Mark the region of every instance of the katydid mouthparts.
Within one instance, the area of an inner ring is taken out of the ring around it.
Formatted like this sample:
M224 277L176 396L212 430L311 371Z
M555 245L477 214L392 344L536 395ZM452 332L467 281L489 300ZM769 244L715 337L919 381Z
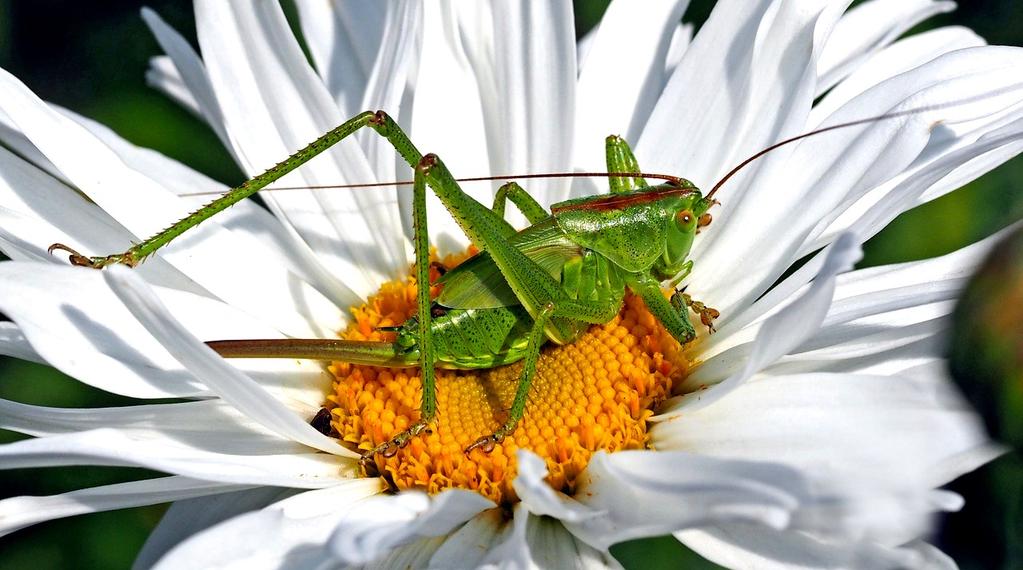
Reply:
M62 244L51 244L49 252L66 251L73 265L101 268L115 263L135 266L186 231L286 175L336 143L368 126L388 141L413 170L414 277L419 284L429 283L430 266L426 200L428 187L438 197L479 253L439 277L440 295L431 300L430 287L417 287L415 316L395 328L394 342L317 339L218 340L205 343L225 358L290 358L338 361L384 367L420 367L423 390L418 421L363 455L364 465L378 454L388 458L429 428L437 413L435 368L478 369L524 362L506 422L493 433L483 435L464 450L490 452L512 432L523 416L541 348L549 341L559 344L574 342L590 325L606 323L620 312L627 289L642 299L650 312L682 346L697 337L689 314L692 310L711 332L718 312L676 289L669 299L662 292L662 282L675 288L693 269L689 253L698 230L710 224L715 193L738 171L770 151L805 138L833 130L937 109L934 105L830 126L780 141L744 160L719 180L705 197L693 183L673 176L643 174L628 144L617 135L606 138L606 173L535 174L517 178L603 176L609 179L610 193L554 203L549 212L514 181L501 186L490 209L465 193L437 155L420 153L399 126L383 111L361 113L330 131L275 166L222 195L184 219L122 253L89 258ZM508 200L519 209L531 225L517 232L503 217ZM663 179L663 183L652 187L645 178ZM506 179L502 177L482 177L468 180Z

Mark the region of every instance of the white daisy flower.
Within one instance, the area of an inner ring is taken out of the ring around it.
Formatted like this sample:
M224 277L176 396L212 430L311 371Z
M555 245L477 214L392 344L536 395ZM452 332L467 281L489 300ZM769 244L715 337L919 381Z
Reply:
M2 468L128 465L164 471L168 477L0 502L0 533L68 515L175 501L136 562L143 567L616 567L608 547L632 538L670 534L713 561L735 568L953 566L951 560L925 542L937 512L958 509L963 499L938 487L999 453L945 379L941 347L955 295L992 240L931 260L853 271L860 244L900 213L978 177L1023 149L1023 49L990 46L963 28L945 28L896 41L906 29L953 5L936 0L871 0L846 11L847 1L723 0L696 36L678 23L687 2L612 3L598 28L577 47L569 3L297 3L313 64L308 62L275 2L196 2L200 56L152 12L142 14L168 56L155 58L148 80L205 119L247 173L256 175L360 110L388 109L420 148L438 153L457 175L601 170L604 135L617 132L633 143L644 170L682 175L707 188L739 161L774 142L821 126L922 107L928 111L836 131L778 149L745 169L721 190L713 224L697 238L687 292L720 310L718 331L678 350L636 303L571 346L546 351L525 418L512 438L490 454L460 450L497 421L482 385L467 376L440 380L441 411L435 432L378 463L399 492L361 470L355 448L389 436L414 414L418 383L413 372L382 373L297 360L225 361L201 341L365 334L398 309L411 261L407 189L265 192L268 210L243 202L183 236L135 269L75 269L45 251L52 242L72 244L88 256L115 252L179 219L205 200L185 194L226 188L162 156L130 144L93 122L41 101L13 76L0 71L0 248L15 261L0 264L1 353L52 365L92 387L139 399L176 398L182 402L78 411L0 401L0 427L37 436L0 447ZM402 179L408 173L386 142L369 133L338 145L281 182L292 187ZM438 203L431 204L431 240L444 252L458 252L467 242ZM528 187L543 205L599 190L599 184L543 180ZM308 424L324 406L332 409L332 438ZM466 190L488 204L494 188L479 184ZM488 378L500 393L500 371Z

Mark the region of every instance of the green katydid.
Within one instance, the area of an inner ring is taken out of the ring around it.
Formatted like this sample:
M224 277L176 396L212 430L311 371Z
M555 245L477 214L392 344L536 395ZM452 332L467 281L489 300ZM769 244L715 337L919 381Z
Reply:
M122 253L99 257L85 256L62 244L52 244L50 251L67 251L71 264L99 268L116 263L134 266L192 227L276 181L341 140L368 126L385 138L414 170L413 195L415 278L419 284L429 283L429 249L426 214L426 188L433 190L480 253L448 272L438 281L444 287L436 301L430 299L429 287L418 287L416 315L397 328L395 342L365 342L324 339L226 340L207 343L225 357L319 359L389 367L421 367L423 390L419 421L363 456L368 461L378 453L389 457L428 427L436 414L435 367L461 369L488 368L524 361L508 420L493 434L483 435L467 448L488 452L512 432L524 414L530 384L542 346L549 340L559 344L574 342L591 324L606 323L619 313L627 289L642 298L650 312L681 345L697 336L688 312L693 309L709 329L719 313L676 290L669 300L662 294L661 282L679 283L693 267L688 255L698 229L709 224L714 192L738 170L774 148L825 131L906 114L902 112L828 127L776 143L736 166L705 197L689 180L642 173L628 144L618 136L607 137L606 154L610 193L553 204L550 214L514 181L502 186L489 209L462 191L454 177L435 154L421 155L398 125L384 111L360 113L260 175L227 192L193 214ZM506 201L511 200L532 225L518 232L503 218ZM666 183L650 187L644 177L667 178Z

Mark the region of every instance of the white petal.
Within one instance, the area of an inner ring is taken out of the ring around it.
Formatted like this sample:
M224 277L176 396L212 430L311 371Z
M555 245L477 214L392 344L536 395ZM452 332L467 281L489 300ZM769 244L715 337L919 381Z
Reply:
M354 476L356 469L345 460L325 454L249 455L232 455L207 452L169 441L135 440L114 429L100 429L22 441L0 446L0 469L39 467L90 465L142 467L204 480L245 485L265 485L304 488L317 488L335 485Z
M4 321L0 323L0 354L7 356L38 363L44 363L45 361L32 347L17 324L9 321Z
M951 326L950 317L954 300L965 283L990 248L1005 232L1001 232L965 249L933 259L851 272L838 277L835 298L818 332L765 371L773 374L818 371L842 372L891 373L944 355L946 342L943 334ZM720 329L718 334L707 340L701 350L701 357L706 361L691 375L690 384L697 384L730 374L741 368L751 349L750 342L762 324L771 320L779 308L776 301L806 279L807 269L816 265L816 258L785 280L747 310L740 313Z
M694 32L694 26L691 24L679 24L673 35L669 51L666 57L665 66L667 77L671 76L689 45L691 44Z
M67 409L35 406L0 399L0 428L40 437L62 434L71 434L92 429L113 428L135 440L172 441L200 450L226 454L255 455L302 453L308 451L299 443L280 437L243 415L221 400L216 400L108 408Z
M531 516L523 504L520 503L514 506L511 524L506 524L502 530L501 536L497 538L478 568L489 570L533 570L536 566L532 558L527 541L527 529Z
M793 372L801 369L786 367L786 362L818 363L817 371L865 371L880 372L880 368L894 366L893 358L931 359L943 356L946 342L943 337L935 337L951 326L949 318L956 297L968 278L999 236L992 237L959 251L934 259L852 272L839 277L834 301L820 330L815 336L769 370L776 375L782 370ZM896 367L906 368L908 361ZM823 361L832 361L825 367Z
M983 136L978 142L984 143L991 142L989 149L973 149L970 153L956 159L961 164L916 197L916 205L928 202L962 187L986 174L1007 161L1023 152L1023 136L1018 135L1023 129L1023 121L1018 121L1001 129ZM840 224L837 220L828 230L831 231ZM1013 130L1017 133L1011 135Z
M570 4L560 3L501 2L492 4L464 3L457 6L426 5L423 45L416 87L412 126L413 140L423 148L437 152L457 176L479 175L488 165L491 173L506 174L571 171L571 162L576 74L574 33ZM430 207L430 219L440 221L443 240L439 244L441 251L462 247L464 240L435 201ZM559 181L539 181L527 190L545 206L567 196L569 184ZM488 206L499 182L490 186L468 185L465 191ZM513 224L522 224L523 218L515 210L509 214Z
M560 521L547 517L529 515L526 527L525 540L535 569L557 568L582 570L617 569L622 568L606 550L601 551L586 544L571 534Z
M5 112L0 111L0 138L3 142L5 147L24 160L42 170L66 186L71 186L71 183L57 168L21 131Z
M329 554L324 545L339 519L361 504L362 500L381 491L380 479L355 479L326 489L307 492L285 499L261 510L234 517L201 532L173 548L155 565L156 569L189 568L315 568L329 561Z
M224 115L226 125L243 169L251 175L262 173L348 118L342 115L325 87L308 64L277 3L231 3L203 1L196 4L198 37L210 78ZM283 222L292 226L324 262L352 291L341 303L348 306L375 290L379 281L403 273L404 243L394 188L365 191L296 191L263 193L264 200ZM340 142L278 183L281 187L373 182L376 178L355 138Z
M566 522L578 522L608 514L603 512L593 511L557 492L545 481L548 473L544 460L528 450L521 449L517 452L518 472L513 486L528 511L538 516L550 516Z
M111 291L100 272L50 264L26 263L0 263L0 309L17 323L36 351L52 365L69 375L98 388L127 396L143 398L209 395L209 390L169 354L131 315ZM190 330L205 339L280 338L279 332L218 301L181 291L159 288L154 290ZM318 410L331 378L314 363L283 360L245 361L244 368L264 386L278 394L298 413L309 416Z
M960 149L930 163L905 182L893 188L880 207L871 208L849 225L861 236L870 237L878 232L900 213L922 202L925 196L937 197L955 188L943 183L946 178L955 178L957 183L968 181L990 170L999 164L1018 154L1023 148L1023 118L1005 128L981 139L976 143ZM841 227L843 220L837 220L833 227ZM939 190L933 187L944 186Z
M490 156L502 143L496 134L487 132L483 113L482 90L491 89L493 68L487 65L474 70L465 51L474 47L462 39L453 5L431 2L423 6L423 32L410 123L410 139L423 151L437 153L456 176L473 176L485 173L492 164ZM428 219L432 238L441 253L463 250L468 243L461 231L444 207L432 194L428 198ZM488 205L492 202L493 191L489 185L473 184L462 188L472 197ZM480 15L479 30L472 37L492 33L492 22ZM411 228L411 200L403 202L407 226ZM484 10L484 3L464 3L458 7ZM489 44L481 39L479 49L489 52Z
M252 380L236 369L200 341L169 313L150 288L129 269L117 266L105 270L104 275L116 295L151 334L177 359L200 378L222 398L247 416L278 434L317 449L345 457L355 458L359 456L316 430Z
M811 503L810 494L801 475L795 470L773 463L718 459L680 452L625 451L612 454L599 452L593 456L574 495L575 499L596 515L579 521L564 521L565 526L575 535L598 550L605 550L612 544L633 538L659 535L685 528L712 524L716 521L745 521L776 529L790 525L792 515L804 502Z
M380 45L384 48L370 71L362 104L364 109L385 109L399 124L414 128L412 117L415 98L415 87L423 45L423 20L427 7L414 1L388 3L384 23L384 34ZM381 137L364 134L360 139L368 159L379 179L392 180L408 180L413 178L412 170L402 157L398 156L392 145ZM411 241L414 235L411 207L413 195L410 186L396 186L394 191L397 198L396 211L400 220L402 232L409 241L408 248L394 250L399 267L407 267L411 262ZM460 232L456 227L447 227L451 216L444 212L441 217L431 217L428 230L432 237L450 230L457 236ZM436 208L443 209L430 192L428 200ZM437 237L433 237L433 243L438 243Z
M515 516L529 516L526 531L529 556L539 568L617 568L618 564L607 552L606 548L598 549L568 534L563 524L568 523L584 523L589 519L609 516L606 511L592 509L553 490L545 480L548 474L544 461L539 457L525 449L517 452L518 474L513 485L522 502L523 511Z
M820 76L817 87L817 96L831 88L843 77L858 66L873 53L881 49L915 25L931 16L953 10L956 3L949 1L923 0L872 0L853 7L840 19L822 51L818 66Z
M934 118L925 123L928 134L925 146L915 149L919 143L906 147L901 143L887 148L881 160L867 166L853 190L819 222L802 249L806 251L848 226L864 237L872 235L885 223L903 211L951 190L986 172L1020 151L1019 137L1023 121L1023 113L1018 104L1023 85L1011 82L1018 70L1023 67L1023 50L991 47L958 50L944 55L927 64L886 81L848 104L835 115L848 117L847 111L858 104L888 97L902 89L916 91L909 102L916 106L916 101L944 101L947 108L939 109ZM884 172L893 165L892 158L908 150L902 172ZM855 163L854 152L847 152L842 158L849 163ZM910 131L901 137L909 140L917 136ZM830 227L820 235L829 222ZM819 149L817 156L824 158Z
M383 109L399 120L403 116L402 99L405 93L410 73L414 72L418 52L416 48L421 45L423 7L419 2L407 1L387 3L386 23L381 41L382 50L370 73L365 97L361 105L361 109ZM367 155L378 177L385 180L396 180L410 178L408 166L396 154L393 146L380 136L366 136L363 141ZM407 189L400 192L399 196L411 200ZM403 258L397 262L405 266L411 263L410 259ZM402 162L402 168L396 168L397 162Z
M984 40L970 29L962 27L944 27L919 34L915 34L894 43L872 56L852 73L827 93L813 108L807 122L810 125L816 125L854 97L883 81L924 64L940 55L960 49L985 45Z
M820 333L814 338L827 337L828 347L810 350L798 349L792 354L783 357L762 371L771 376L809 372L842 372L883 375L898 373L908 368L943 358L947 347L946 334L951 325L951 318L945 317L933 319L910 325L845 327ZM941 312L951 312L951 303L947 303ZM879 332L873 332L879 328L886 329Z
M675 536L685 545L706 558L720 565L737 570L835 569L862 570L923 568L921 558L912 552L863 542L825 542L803 532L769 529L756 526L733 523L676 532Z
M22 496L0 500L0 536L40 522L76 515L150 505L244 489L244 487L181 477L165 477L82 489L52 496Z
M575 109L576 64L574 21L569 3L496 2L492 5L494 86L493 97L484 97L484 112L489 115L488 127L491 144L491 165L496 173L566 172L571 170ZM568 185L561 181L536 181L529 190L542 204L550 204L568 197ZM494 135L501 144L494 144Z
M444 544L444 537L434 537L419 540L393 549L379 559L361 566L359 570L390 570L394 568L427 568L436 551ZM460 564L464 566L464 562Z
M888 476L884 480L860 474L849 478L829 475L808 478L812 473L772 462L725 459L674 451L627 451L611 455L597 454L590 463L575 497L591 509L607 511L608 515L565 525L574 534L596 548L603 549L615 542L640 536L653 536L689 528L742 523L764 528L800 530L835 541L871 541L893 546L915 538L931 529L933 512L953 505L943 493L931 492L915 474Z
M958 566L953 559L934 546L922 541L916 541L907 545L906 548L914 550L921 555L922 559L921 567L936 570L957 570Z
M127 166L116 153L86 129L46 105L10 74L3 71L0 75L0 107L23 133L81 190L136 236L151 236L191 212L189 206L166 190L160 182ZM312 333L310 323L338 324L332 304L289 271L262 263L259 254L260 246L224 230L214 221L202 224L165 249L161 256L209 291L260 318L272 322L282 330L303 334ZM82 249L84 254L105 254L110 252L94 252Z
M157 59L153 62L164 68L171 67L163 75L169 74L172 69L180 81L181 85L192 101L185 101L190 108L194 104L194 111L208 123L223 144L230 150L229 138L224 125L223 115L215 96L204 66L196 53L185 39L162 20L156 12L145 6L141 12L141 16L171 61ZM160 69L155 64L151 69Z
M150 534L133 564L133 570L147 570L157 563L168 551L197 533L237 515L263 508L273 503L294 495L300 491L275 487L259 487L248 490L227 493L196 499L179 500L174 502L165 513L156 527Z
M727 314L730 307L751 303L775 282L792 261L823 245L815 239L827 225L849 209L859 215L866 211L870 219L845 219L843 225L863 238L877 231L874 217L881 224L915 204L920 190L915 183L927 188L937 181L917 174L912 170L963 158L955 150L971 144L984 133L998 128L1023 111L1015 108L1023 86L1013 84L1016 69L1023 65L1023 49L985 47L954 52L881 84L850 102L828 120L828 124L867 117L884 111L916 109L923 105L947 105L901 118L842 129L807 140L765 156L760 169L743 176L719 196L726 204L714 217L722 222L694 247L693 256L699 259L693 272L689 292ZM895 186L903 180L910 188Z
M801 127L811 102L816 78L815 59L826 30L839 15L842 5L811 0L792 2L725 0L716 4L714 10L686 51L667 84L636 146L637 155L644 169L656 172L677 172L701 185L707 185L741 159Z
M511 525L506 524L504 513L499 509L489 509L478 514L448 536L432 557L429 568L439 570L458 567L475 568L482 566L484 559Z
M36 351L49 363L63 372L88 384L115 393L140 398L193 396L208 393L198 380L168 357L120 304L104 284L99 272L31 263L0 263L0 310L16 322ZM79 307L89 307L88 313ZM131 345L123 339L133 339Z
M576 49L577 63L577 67L581 73L587 58L589 49L590 49L596 37L596 33L599 28L600 24L599 22L581 38L577 42Z
M500 536L494 536L488 545L489 551L483 561L478 561L475 553L463 563L445 565L439 554L433 558L431 568L470 567L492 570L538 570L551 568L589 570L622 568L606 550L600 551L584 543L567 531L560 521L548 517L532 515L521 503L515 507L511 524L504 525ZM477 519L492 512L488 511L480 515ZM458 560L452 557L448 560Z
M112 251L126 246L134 237L92 202L41 168L53 166L47 161L42 165L33 165L21 159L5 149L0 149L0 214L4 219L0 227L0 233L10 245L4 249L12 259L41 261L54 264L67 264L61 256L49 254L45 249L54 242L76 245L91 251ZM140 268L146 278L157 284L198 292L204 290L160 258L155 258Z
M865 299L872 295L876 297L885 291L898 290L903 287L949 280L958 281L968 276L1003 233L1001 232L978 243L947 255L924 261L878 267L849 272L837 277L835 295L836 304L848 303L844 300L854 296L861 296ZM745 310L731 316L724 325L718 327L718 333L704 341L700 354L707 359L730 347L752 339L758 324L778 310L782 301L810 282L823 262L824 254L820 253L793 273ZM874 303L864 303L863 308L869 312ZM829 315L836 309L831 308Z
M860 246L850 234L845 234L828 249L821 269L812 285L781 312L761 327L751 348L749 356L741 370L722 380L709 390L689 394L676 400L654 419L661 420L673 418L687 410L705 407L721 399L763 368L805 341L818 330L831 304L835 286L835 276L839 273L848 271L861 256Z
M942 383L921 381L907 377L817 373L788 376L767 377L750 382L714 404L653 426L652 440L659 449L675 449L721 457L780 462L820 477L841 477L866 480L883 479L930 483L936 467L956 455L986 446L985 433L977 416Z
M353 114L359 112L374 64L382 47L387 45L385 40L387 4L372 2L300 2L296 6L299 13L302 32L319 73L343 114Z
M146 84L162 93L180 106L200 119L204 118L198 102L186 85L180 73L171 59L167 56L154 56L149 59L149 66L145 74Z
M603 137L617 133L632 142L637 139L667 79L665 65L667 54L689 0L660 0L655 2L632 3L621 1L611 3L594 33L587 66L580 72L576 100L575 166L587 170L601 170L605 168Z
M822 220L811 234L815 239L806 240L800 251L811 251L819 244L832 239L836 232L851 230L864 237L873 236L900 213L917 205L945 194L982 175L1023 151L1023 118L1016 121L983 136L975 142L964 144L917 168L892 183L888 183L861 197L846 209L838 209L835 214Z
M368 500L361 505L358 513L353 512L339 523L329 541L329 547L335 558L346 564L365 564L381 557L394 548L423 538L443 536L451 532L481 512L495 506L491 501L472 491L453 489L444 492L432 498L420 492L403 492L395 496L379 497Z

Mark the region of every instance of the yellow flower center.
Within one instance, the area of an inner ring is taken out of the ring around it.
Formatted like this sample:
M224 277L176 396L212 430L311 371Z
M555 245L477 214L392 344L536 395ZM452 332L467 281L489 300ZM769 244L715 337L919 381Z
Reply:
M670 394L673 384L685 376L687 365L679 346L648 311L640 298L628 295L620 314L607 324L593 326L576 342L563 346L547 345L540 356L525 412L514 433L489 453L477 448L467 455L463 450L482 436L491 434L506 421L522 367L521 363L492 369L460 371L437 370L438 410L430 432L419 436L391 457L376 456L376 468L399 489L420 488L432 493L453 487L475 490L500 504L518 501L512 485L516 472L516 449L527 448L545 459L549 472L548 483L570 495L577 479L596 450L640 449L647 446L647 421L656 405ZM418 418L422 391L419 368L392 369L336 362L329 368L337 378L326 405L331 413L331 424L341 439L363 450L370 450L405 429ZM388 282L365 304L352 310L354 321L340 337L351 340L393 340L394 333L375 330L379 327L397 326L416 313L416 283L411 277L406 282ZM465 256L441 261L449 269Z

